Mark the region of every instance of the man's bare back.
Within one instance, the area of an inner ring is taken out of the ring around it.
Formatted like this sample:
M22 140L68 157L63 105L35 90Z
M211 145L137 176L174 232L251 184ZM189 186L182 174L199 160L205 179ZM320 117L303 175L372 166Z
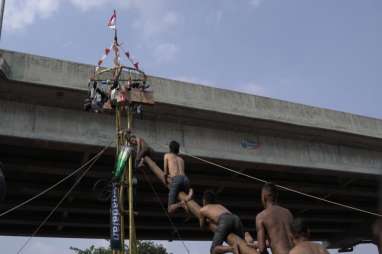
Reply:
M329 254L329 253L322 245L315 243L307 241L304 241L299 243L288 253L291 254L305 254L309 253L310 254Z
M224 241L227 241L227 236L232 233L236 235L241 238L244 238L243 226L240 219L237 215L231 213L228 209L221 205L216 202L216 194L212 191L206 190L203 195L203 206L200 210L199 220L201 228L203 228L208 224L215 226L214 233L210 250L210 254L221 254L231 252L235 254L240 254L239 248L236 241L231 246L223 245Z
M164 166L165 174L169 175L171 177L170 178L181 175L185 175L184 164L184 160L179 156L173 153L166 153L164 157Z
M228 213L230 214L231 212L223 206L219 204L208 204L201 208L200 211L201 215L209 220L209 221L215 223L213 224L217 224L219 219L220 215Z
M256 226L258 231L262 226L265 231L266 237L268 240L273 254L288 254L292 246L292 237L291 233L290 226L293 220L293 217L289 210L284 208L277 205L272 205L264 210L256 216Z

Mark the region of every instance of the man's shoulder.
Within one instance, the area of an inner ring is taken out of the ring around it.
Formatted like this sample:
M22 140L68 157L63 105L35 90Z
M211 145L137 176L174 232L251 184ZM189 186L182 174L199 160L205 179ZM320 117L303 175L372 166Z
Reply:
M275 207L280 211L286 214L291 215L292 215L292 214L289 209L286 208L282 206L278 205Z
M288 254L299 254L299 248L296 246L294 247L290 250Z
M166 159L173 159L175 155L172 153L168 153L170 152L166 153L165 152L164 157Z
M318 243L310 242L312 246L314 246L318 251L319 249L320 253L328 253L326 249L322 244Z
M268 211L266 209L262 211L256 215L256 221L260 221L264 220L267 216L268 215Z
M305 253L304 251L305 249L299 245L297 245L293 247L289 252L289 254L298 254Z

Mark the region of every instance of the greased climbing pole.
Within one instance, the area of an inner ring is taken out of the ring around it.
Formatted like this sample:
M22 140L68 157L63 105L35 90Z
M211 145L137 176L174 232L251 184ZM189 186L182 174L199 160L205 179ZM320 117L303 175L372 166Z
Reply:
M89 81L89 90L88 97L85 101L84 106L85 110L99 113L115 111L116 143L116 162L112 177L111 192L110 227L110 243L114 254L120 254L125 253L125 246L124 242L125 238L125 215L129 215L129 254L137 254L136 234L134 218L133 185L135 163L133 161L134 148L135 144L132 142L133 132L133 119L135 114L142 114L142 105L146 104L150 105L154 103L152 92L148 90L147 77L144 72L139 69L138 63L133 59L128 51L122 52L132 67L126 66L121 64L120 54L122 51L118 39L116 25L117 16L115 10L108 23L109 27L114 30L114 39L110 48L106 48L102 57L99 61L95 70ZM112 50L114 54L113 63L113 67L107 68L101 67L104 61ZM127 186L128 212L124 209L126 185ZM125 125L123 120L125 118Z

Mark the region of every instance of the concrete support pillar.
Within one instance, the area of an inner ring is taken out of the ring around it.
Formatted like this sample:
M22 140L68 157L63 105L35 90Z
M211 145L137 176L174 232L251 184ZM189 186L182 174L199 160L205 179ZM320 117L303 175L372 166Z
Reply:
M232 246L235 242L238 244L239 248L241 254L257 254L257 251L253 248L249 247L245 241L236 235L232 233L228 235L227 240L228 244ZM164 177L164 173L150 157L146 156L144 159L145 162L151 170L160 180L167 188L169 187L165 184ZM189 210L195 217L200 218L200 208L201 208L198 203L192 200L188 202L187 201L187 205ZM178 196L179 201L180 200L186 200L187 194L183 192L181 192ZM216 229L216 225L210 223L208 227L213 233Z

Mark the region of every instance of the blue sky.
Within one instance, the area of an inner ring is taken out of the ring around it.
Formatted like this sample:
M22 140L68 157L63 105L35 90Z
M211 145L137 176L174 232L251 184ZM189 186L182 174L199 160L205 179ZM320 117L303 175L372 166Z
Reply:
M112 33L105 24L113 9L117 8L120 39L148 74L199 83L322 107L374 117L382 118L381 106L382 56L382 1L377 0L220 0L82 0L6 0L6 11L3 34L0 44L1 48L91 64L95 64L102 54L104 48L110 45ZM9 246L18 239L0 238L1 245ZM38 239L31 244L41 243L41 246L50 246L51 241ZM208 250L208 244L201 248L192 242L189 248ZM27 249L24 253L37 253Z

